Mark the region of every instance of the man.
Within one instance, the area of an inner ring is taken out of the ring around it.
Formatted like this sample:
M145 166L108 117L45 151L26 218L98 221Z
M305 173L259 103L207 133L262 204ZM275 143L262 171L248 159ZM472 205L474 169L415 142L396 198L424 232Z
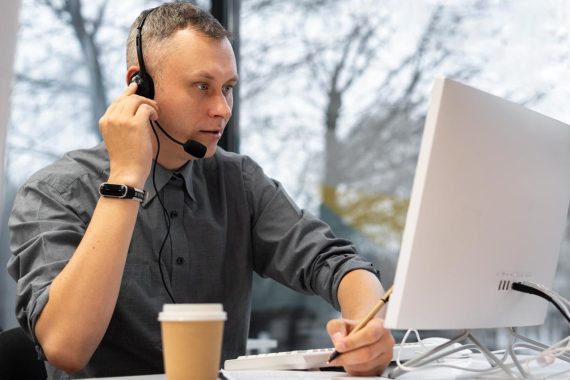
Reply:
M253 270L299 291L321 296L341 310L344 319L329 321L327 328L337 350L343 353L334 363L356 375L380 374L391 358L394 340L378 316L356 334L346 335L384 293L375 269L358 257L350 243L334 237L328 226L300 209L290 200L279 183L266 177L257 164L247 157L225 152L216 145L232 113L233 89L238 79L235 58L225 29L207 13L187 3L171 3L142 14L131 27L127 52L126 90L112 103L99 121L104 143L92 149L73 152L34 175L18 193L10 223L13 255L7 269L18 282L17 317L48 361L47 368L51 379L162 373L161 341L157 314L164 303L221 302L228 314L223 343L222 360L243 354L248 330ZM137 26L140 30L146 71L154 79L154 99L136 95L137 86L149 86L132 78L145 73L136 53ZM207 149L202 160L190 155L176 141L194 141ZM111 183L111 190L130 188L127 198L112 198L106 186L99 196L100 183Z

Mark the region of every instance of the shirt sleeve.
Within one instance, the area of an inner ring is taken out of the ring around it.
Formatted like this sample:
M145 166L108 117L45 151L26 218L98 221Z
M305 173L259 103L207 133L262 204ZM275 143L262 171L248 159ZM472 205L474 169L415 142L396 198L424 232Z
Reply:
M253 266L258 275L272 278L286 286L302 293L319 295L340 311L340 307L337 296L338 288L343 277L349 272L356 269L362 269L370 271L380 279L379 272L371 263L364 260L357 254L357 250L349 241L336 237L328 225L308 212L299 208L289 197L280 183L267 177L259 166L249 159L244 165L244 175L252 219Z
M72 199L73 188L57 189L44 182L32 180L22 187L16 197L9 223L11 256L7 265L8 272L17 283L16 292L16 316L20 324L37 345L38 351L43 358L43 354L35 335L35 325L40 314L48 301L50 285L55 277L62 271L79 244L87 226L81 215L79 201Z

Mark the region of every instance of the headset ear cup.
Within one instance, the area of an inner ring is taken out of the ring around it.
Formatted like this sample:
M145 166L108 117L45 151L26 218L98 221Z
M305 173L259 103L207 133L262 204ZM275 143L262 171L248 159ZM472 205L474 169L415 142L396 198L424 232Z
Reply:
M150 99L154 99L154 84L152 79L150 75L144 75L139 72L134 75L131 79L130 83L134 82L137 83L137 89L136 94Z

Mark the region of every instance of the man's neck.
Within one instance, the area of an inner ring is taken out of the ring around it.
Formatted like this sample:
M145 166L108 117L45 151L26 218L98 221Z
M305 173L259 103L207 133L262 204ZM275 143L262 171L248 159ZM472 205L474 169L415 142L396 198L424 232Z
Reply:
M179 170L187 164L190 160L190 159L170 158L172 159L162 157L161 158L159 154L158 163L163 167L169 170L174 172Z

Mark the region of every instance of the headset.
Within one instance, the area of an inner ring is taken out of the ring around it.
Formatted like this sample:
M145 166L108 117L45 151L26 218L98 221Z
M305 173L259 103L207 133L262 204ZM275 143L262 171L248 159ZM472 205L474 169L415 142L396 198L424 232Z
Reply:
M135 82L137 85L137 89L136 94L150 99L154 99L155 92L153 78L147 73L144 61L142 47L142 29L147 18L157 7L148 10L143 13L141 21L137 28L136 43L136 50L140 71L134 74L131 78L130 83Z

